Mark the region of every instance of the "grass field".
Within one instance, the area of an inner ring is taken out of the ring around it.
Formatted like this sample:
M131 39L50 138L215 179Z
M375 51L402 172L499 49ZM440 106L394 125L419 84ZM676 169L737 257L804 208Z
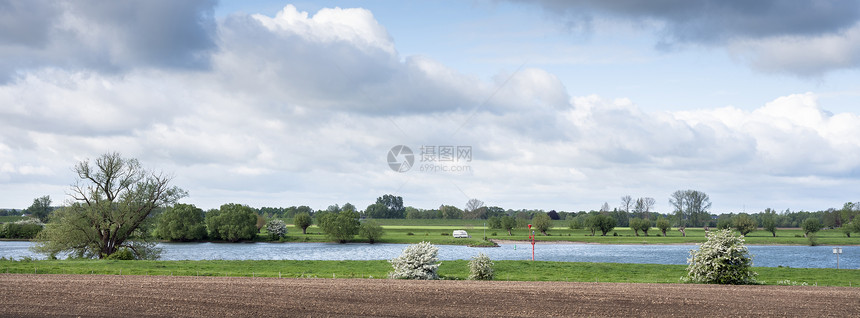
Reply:
M20 261L0 260L0 273L80 274L135 275L213 276L343 278L385 278L392 267L385 261L279 261L263 260L241 261L120 261L88 260L56 260ZM685 265L553 262L536 261L495 261L496 280L531 281L613 282L650 283L678 283L680 277L685 276ZM757 267L758 279L766 284L774 285L786 281L823 286L857 286L860 282L860 270L837 269L775 268ZM442 261L438 271L442 279L468 279L468 261Z
M485 232L488 239L527 241L530 232L526 229L515 229L509 237L506 231L486 228L482 223L474 225L474 220L404 220L378 220L385 230L385 235L378 242L383 243L413 243L428 241L435 244L458 245L481 244ZM617 228L602 237L598 231L594 237L587 229L573 230L566 227L555 227L548 231L548 237L536 232L536 241L565 241L610 244L677 244L700 243L705 241L705 232L703 228L687 228L685 238L676 230L668 231L664 238L658 229L652 229L647 237L642 233L638 236L629 228ZM808 245L810 240L804 237L801 229L778 229L776 238L769 232L761 230L750 233L746 236L746 244L773 245ZM821 230L816 235L816 243L823 245L860 245L860 237L847 237L838 230ZM302 235L300 230L289 225L289 232L284 242L325 242L329 241L318 227L310 226L307 235ZM456 239L451 236L452 230L466 230L473 238ZM364 242L362 238L356 237L352 242ZM265 234L261 234L260 240L265 240ZM410 224L406 221L421 223L419 224Z
M0 223L5 223L14 222L25 219L25 217L17 216L0 216Z

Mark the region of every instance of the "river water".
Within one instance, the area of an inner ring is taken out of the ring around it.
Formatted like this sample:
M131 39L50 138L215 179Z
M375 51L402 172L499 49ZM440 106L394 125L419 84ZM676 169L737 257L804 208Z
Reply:
M323 243L161 243L163 260L381 260L396 258L407 245L403 244L345 244ZM697 245L619 245L597 244L537 244L535 248L535 259L546 261L675 264L686 264L690 249L696 249ZM749 245L749 249L753 257L754 266L770 267L785 266L796 268L836 268L836 259L831 246L767 246ZM468 259L480 253L487 254L492 260L531 260L531 244L503 244L496 248L477 248L449 245L439 245L439 260L453 260ZM25 257L44 259L43 255L33 253L28 249L34 243L23 241L1 241L0 246L0 257L19 259ZM840 268L858 269L860 265L860 246L845 246L840 257Z

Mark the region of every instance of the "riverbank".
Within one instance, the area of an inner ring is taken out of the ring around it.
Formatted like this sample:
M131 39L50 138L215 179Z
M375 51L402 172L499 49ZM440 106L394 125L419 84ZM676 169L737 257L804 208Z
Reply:
M95 260L46 260L22 261L0 260L0 273L21 274L76 274L109 275L175 276L281 277L306 278L386 278L392 267L386 260L362 261L314 261L264 260L230 261L219 260L203 261L117 261ZM495 280L516 281L615 282L632 283L677 283L686 272L686 265L561 262L535 261L514 261L494 260ZM860 282L860 270L854 269L755 267L759 280L768 285L791 284L802 284L824 286L847 286L856 287ZM468 278L468 260L442 261L438 271L441 277L448 280L464 280Z

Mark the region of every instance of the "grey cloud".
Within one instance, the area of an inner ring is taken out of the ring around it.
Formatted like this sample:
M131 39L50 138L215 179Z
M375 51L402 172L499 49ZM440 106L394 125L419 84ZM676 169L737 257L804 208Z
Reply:
M15 72L44 67L57 67L73 69L90 69L106 72L119 72L140 67L196 69L209 67L209 56L216 47L214 38L216 30L213 9L216 3L212 0L174 1L163 0L149 1L69 1L65 2L0 0L0 71L0 78L9 79Z
M842 1L764 0L758 1L736 0L710 0L700 1L678 0L645 1L627 0L581 0L575 1L553 0L538 1L547 11L556 13L567 19L572 23L587 23L594 14L603 14L641 21L654 20L665 23L665 31L670 41L701 43L721 42L739 37L750 38L781 36L814 36L842 31L852 26L860 20L860 2L852 1Z

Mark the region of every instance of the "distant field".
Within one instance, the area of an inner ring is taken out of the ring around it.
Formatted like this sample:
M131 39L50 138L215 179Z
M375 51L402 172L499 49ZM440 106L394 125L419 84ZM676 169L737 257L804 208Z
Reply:
M426 241L436 244L457 245L467 245L480 243L485 232L488 239L528 241L530 232L526 229L514 229L510 237L505 230L489 229L483 225L483 220L456 220L422 219L418 220L392 219L374 220L384 226L385 234L379 243L414 243ZM705 232L703 228L686 228L686 238L674 228L668 232L665 238L657 228L651 228L647 237L641 231L637 237L634 231L626 227L616 228L603 237L599 231L593 237L588 229L571 230L566 225L554 227L547 232L549 236L545 236L538 232L534 238L538 241L565 241L610 244L681 244L700 243L705 241ZM746 244L775 245L809 245L809 240L803 236L803 230L795 229L777 229L777 236L773 237L771 233L763 230L754 231L746 236ZM821 230L816 235L816 243L822 245L860 245L860 235L848 238L838 230ZM325 242L329 241L318 227L312 225L308 230L309 235L302 235L301 230L289 225L289 233L283 241L290 242ZM466 230L473 238L455 239L450 234L455 230ZM352 242L364 242L362 238L356 237ZM261 234L259 240L266 240L265 234Z

